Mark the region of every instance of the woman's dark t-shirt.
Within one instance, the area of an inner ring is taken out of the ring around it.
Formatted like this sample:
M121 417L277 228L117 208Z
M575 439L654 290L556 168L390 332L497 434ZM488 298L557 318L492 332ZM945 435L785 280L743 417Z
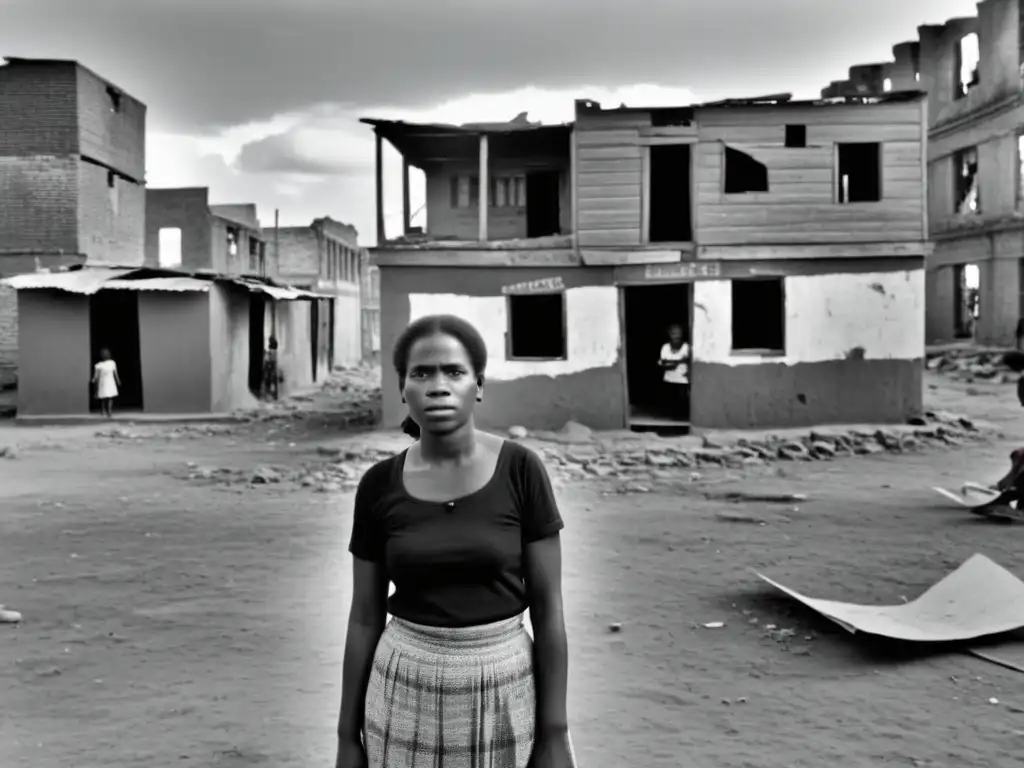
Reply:
M555 534L564 527L544 465L534 451L508 439L502 444L493 477L480 490L449 502L430 502L411 497L404 488L403 471L407 451L377 463L363 475L356 493L353 528L349 550L355 557L385 565L389 579L395 584L395 593L389 598L388 611L394 616L419 624L449 627L473 626L504 620L524 612L529 607L523 575L524 545Z

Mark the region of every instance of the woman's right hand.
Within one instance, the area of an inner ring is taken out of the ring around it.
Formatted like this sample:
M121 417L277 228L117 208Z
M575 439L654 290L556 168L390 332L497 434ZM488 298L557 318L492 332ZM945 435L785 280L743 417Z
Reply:
M339 740L338 750L336 764L336 768L367 768L368 764L364 748L360 740L356 739L343 739Z

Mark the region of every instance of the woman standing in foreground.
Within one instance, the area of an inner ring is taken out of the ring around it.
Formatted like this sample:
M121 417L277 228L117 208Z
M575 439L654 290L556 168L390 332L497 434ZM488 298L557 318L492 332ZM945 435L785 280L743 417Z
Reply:
M531 449L475 429L473 411L483 394L486 347L475 327L457 317L427 316L409 325L395 344L393 360L410 417L405 427L418 441L401 453L368 469L357 489L350 551L353 555L353 598L345 650L337 768L574 768L566 714L567 645L562 606L560 531L563 525L543 463ZM525 631L523 614L529 608L535 637ZM389 580L396 592L388 599Z

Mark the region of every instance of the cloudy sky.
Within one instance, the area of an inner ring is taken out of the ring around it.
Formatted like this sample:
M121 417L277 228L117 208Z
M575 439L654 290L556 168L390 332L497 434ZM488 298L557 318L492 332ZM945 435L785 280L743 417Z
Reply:
M575 97L616 105L653 106L784 91L811 98L852 64L889 60L893 43L916 39L916 26L976 13L974 0L567 0L51 0L0 0L0 56L76 58L148 105L147 183L151 186L210 186L212 202L256 202L264 226L271 225L277 207L282 225L307 223L321 214L354 224L366 246L375 241L372 130L356 121L361 116L461 123L509 119L527 109L531 120L570 121ZM386 159L386 211L389 236L401 226L400 161L392 151ZM422 192L414 182L413 208L422 204Z

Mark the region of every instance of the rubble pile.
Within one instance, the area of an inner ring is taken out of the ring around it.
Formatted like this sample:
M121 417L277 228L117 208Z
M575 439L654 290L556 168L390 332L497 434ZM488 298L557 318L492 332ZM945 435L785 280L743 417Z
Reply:
M926 356L926 366L928 370L944 374L953 379L970 383L976 381L987 381L997 383L1016 383L1021 375L1015 372L1005 363L1005 356L1011 350L994 348L961 347L928 352Z
M294 419L299 420L316 415L330 414L332 421L343 427L373 426L379 422L381 411L381 367L374 365L359 365L345 368L335 368L320 389L313 393L292 396L278 401L262 401L257 408L241 411L238 415L245 421L270 421Z
M898 453L920 450L931 446L948 446L986 438L985 433L969 419L942 412L929 412L912 424L873 429L842 429L818 428L801 437L761 434L758 439L739 437L732 440L705 438L666 439L639 449L633 448L622 451L603 449L597 445L585 446L574 444L565 449L546 447L541 449L546 461L563 475L608 477L633 474L647 474L651 469L713 467L739 468L777 461L804 461L829 460L841 456L866 455L885 452Z

